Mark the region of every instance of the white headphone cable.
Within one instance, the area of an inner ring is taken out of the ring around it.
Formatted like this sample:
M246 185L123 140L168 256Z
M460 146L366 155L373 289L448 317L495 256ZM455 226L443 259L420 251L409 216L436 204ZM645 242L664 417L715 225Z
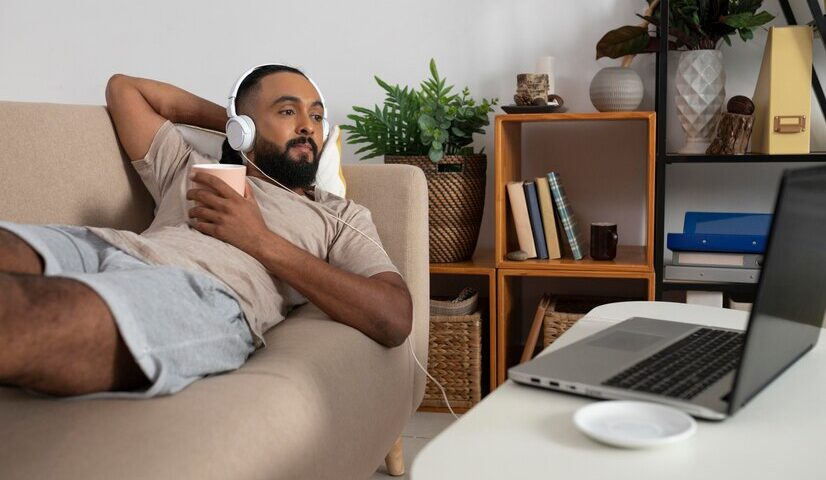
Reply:
M411 339L413 335L413 326L411 323L411 332L407 339L409 350L415 362L420 369L440 390L448 409L455 419L459 418L453 410L450 404L445 391L443 387L423 366L417 357L414 350ZM350 224L342 219L327 212L322 209L322 213L333 219L342 223L373 243L383 252L388 259L390 259L389 255L383 247L375 240L356 227ZM263 175L277 186L301 198L301 195L290 189L285 186L262 171L254 162L250 161L243 151L239 151L245 163L251 165Z

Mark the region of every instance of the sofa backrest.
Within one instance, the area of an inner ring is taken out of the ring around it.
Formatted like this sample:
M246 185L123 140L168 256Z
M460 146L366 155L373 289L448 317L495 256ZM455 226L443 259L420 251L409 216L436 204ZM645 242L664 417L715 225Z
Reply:
M28 223L58 223L99 226L141 231L151 223L154 206L151 198L117 142L115 131L105 107L35 103L0 102L0 206L0 219Z

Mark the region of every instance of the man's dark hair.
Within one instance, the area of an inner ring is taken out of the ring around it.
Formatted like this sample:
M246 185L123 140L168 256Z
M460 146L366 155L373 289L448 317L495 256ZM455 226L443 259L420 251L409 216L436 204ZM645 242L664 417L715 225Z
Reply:
M236 95L235 103L236 107L242 103L250 93L255 92L260 86L260 81L265 77L272 74L283 72L295 73L307 78L302 72L295 68L282 65L266 65L255 70L248 75L242 82ZM225 139L222 145L222 154L220 163L225 164L243 164L240 153L231 148L227 139Z

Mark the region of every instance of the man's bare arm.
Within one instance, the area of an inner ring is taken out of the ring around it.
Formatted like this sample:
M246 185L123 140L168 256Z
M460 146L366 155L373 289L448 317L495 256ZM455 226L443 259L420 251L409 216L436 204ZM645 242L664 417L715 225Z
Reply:
M153 80L117 74L111 77L107 85L106 94L107 107L113 120L119 139L130 160L134 161L145 157L157 131L167 119L175 123L184 123L223 132L227 118L224 108L214 103L169 84Z
M351 273L331 265L299 248L278 235L271 232L255 257L274 275L284 280L333 319L357 329L381 344L390 347L398 346L406 339L412 329L412 300L405 282L398 274L391 272L380 273L368 278Z

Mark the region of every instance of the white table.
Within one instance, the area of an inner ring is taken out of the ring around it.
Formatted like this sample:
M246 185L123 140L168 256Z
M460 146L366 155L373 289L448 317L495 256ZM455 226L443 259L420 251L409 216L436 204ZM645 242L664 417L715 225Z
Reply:
M817 346L771 384L734 416L722 422L698 421L698 431L691 439L668 446L647 450L625 450L602 445L587 438L573 426L572 416L577 409L595 400L519 385L509 380L489 395L479 404L426 445L414 460L410 474L413 480L451 479L604 479L608 480L677 479L826 479L826 338L821 338ZM543 353L564 346L626 318L644 316L721 327L744 328L748 316L742 312L701 306L660 302L627 302L599 307L588 314Z

